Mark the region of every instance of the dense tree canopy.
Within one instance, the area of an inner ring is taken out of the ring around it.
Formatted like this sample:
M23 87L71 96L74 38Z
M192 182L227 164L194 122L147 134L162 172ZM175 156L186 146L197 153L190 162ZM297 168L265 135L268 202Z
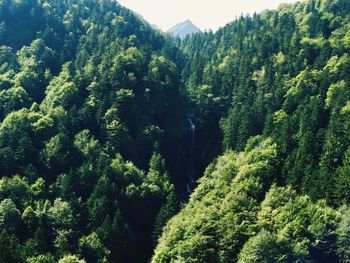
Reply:
M173 156L184 146L168 147L171 143L169 137L181 137L185 130L175 124L183 120L184 102L179 86L181 68L174 59L181 56L181 52L144 21L114 1L81 0L65 1L22 1L0 1L0 213L1 245L0 262L142 262L151 256L154 243L167 219L177 211L178 207L176 192L163 157ZM169 160L169 166L174 167L181 161L181 156Z
M196 33L183 40L175 39L155 30L139 16L111 0L0 0L0 263L43 263L176 262L348 262L350 257L349 205L350 199L350 138L348 134L350 107L350 4L348 0L310 0L253 15L239 18L215 32Z
M347 262L346 219L349 202L349 115L349 39L348 30L350 5L348 1L312 0L292 5L285 5L274 11L266 11L251 17L242 17L215 32L199 33L188 37L179 45L190 61L185 67L183 73L186 90L191 101L196 123L200 132L197 139L201 153L198 157L198 166L202 169L218 154L225 153L209 166L189 202L182 211L167 223L154 255L152 262ZM257 156L247 164L247 157L256 154L266 157L266 152L274 152L273 158L261 163L262 158ZM245 149L244 153L237 154L230 151L241 151ZM249 139L256 135L261 139Z

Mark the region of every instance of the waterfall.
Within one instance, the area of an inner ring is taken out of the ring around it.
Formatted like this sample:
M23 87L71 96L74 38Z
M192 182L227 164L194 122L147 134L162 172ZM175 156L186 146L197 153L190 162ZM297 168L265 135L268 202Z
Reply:
M194 187L195 183L195 139L196 127L191 118L191 115L188 115L187 118L190 125L190 142L189 149L188 168L188 175L187 192L190 194L192 191Z
M186 188L187 186L187 193L190 194L192 193L190 192L192 192L190 187L188 183L187 182Z
M188 120L190 124L191 136L191 153L194 153L194 147L195 131L196 127L188 115Z

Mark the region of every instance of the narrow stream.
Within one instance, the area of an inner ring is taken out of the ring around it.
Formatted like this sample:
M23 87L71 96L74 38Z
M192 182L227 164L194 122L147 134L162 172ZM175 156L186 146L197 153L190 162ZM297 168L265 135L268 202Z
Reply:
M196 180L195 160L195 141L196 131L196 127L192 120L192 116L188 114L187 118L190 125L190 138L189 153L188 166L187 175L188 173L187 190L188 194L192 193L193 189L195 188Z

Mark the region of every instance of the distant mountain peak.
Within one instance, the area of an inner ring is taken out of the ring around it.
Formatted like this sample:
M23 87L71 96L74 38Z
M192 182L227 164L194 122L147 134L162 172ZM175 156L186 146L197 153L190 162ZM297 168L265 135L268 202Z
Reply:
M188 19L186 21L179 23L169 29L168 32L169 33L173 35L177 36L183 39L188 35L191 34L195 33L200 32L200 30L197 26L193 24L193 22Z

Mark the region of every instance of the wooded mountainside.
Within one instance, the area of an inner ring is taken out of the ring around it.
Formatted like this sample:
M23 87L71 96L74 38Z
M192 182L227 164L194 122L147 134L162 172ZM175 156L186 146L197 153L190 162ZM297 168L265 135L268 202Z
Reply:
M141 18L112 0L0 0L0 263L19 263L190 262L350 262L350 2L346 0L310 0L248 17L241 17L215 32L196 33L182 40L159 33Z

